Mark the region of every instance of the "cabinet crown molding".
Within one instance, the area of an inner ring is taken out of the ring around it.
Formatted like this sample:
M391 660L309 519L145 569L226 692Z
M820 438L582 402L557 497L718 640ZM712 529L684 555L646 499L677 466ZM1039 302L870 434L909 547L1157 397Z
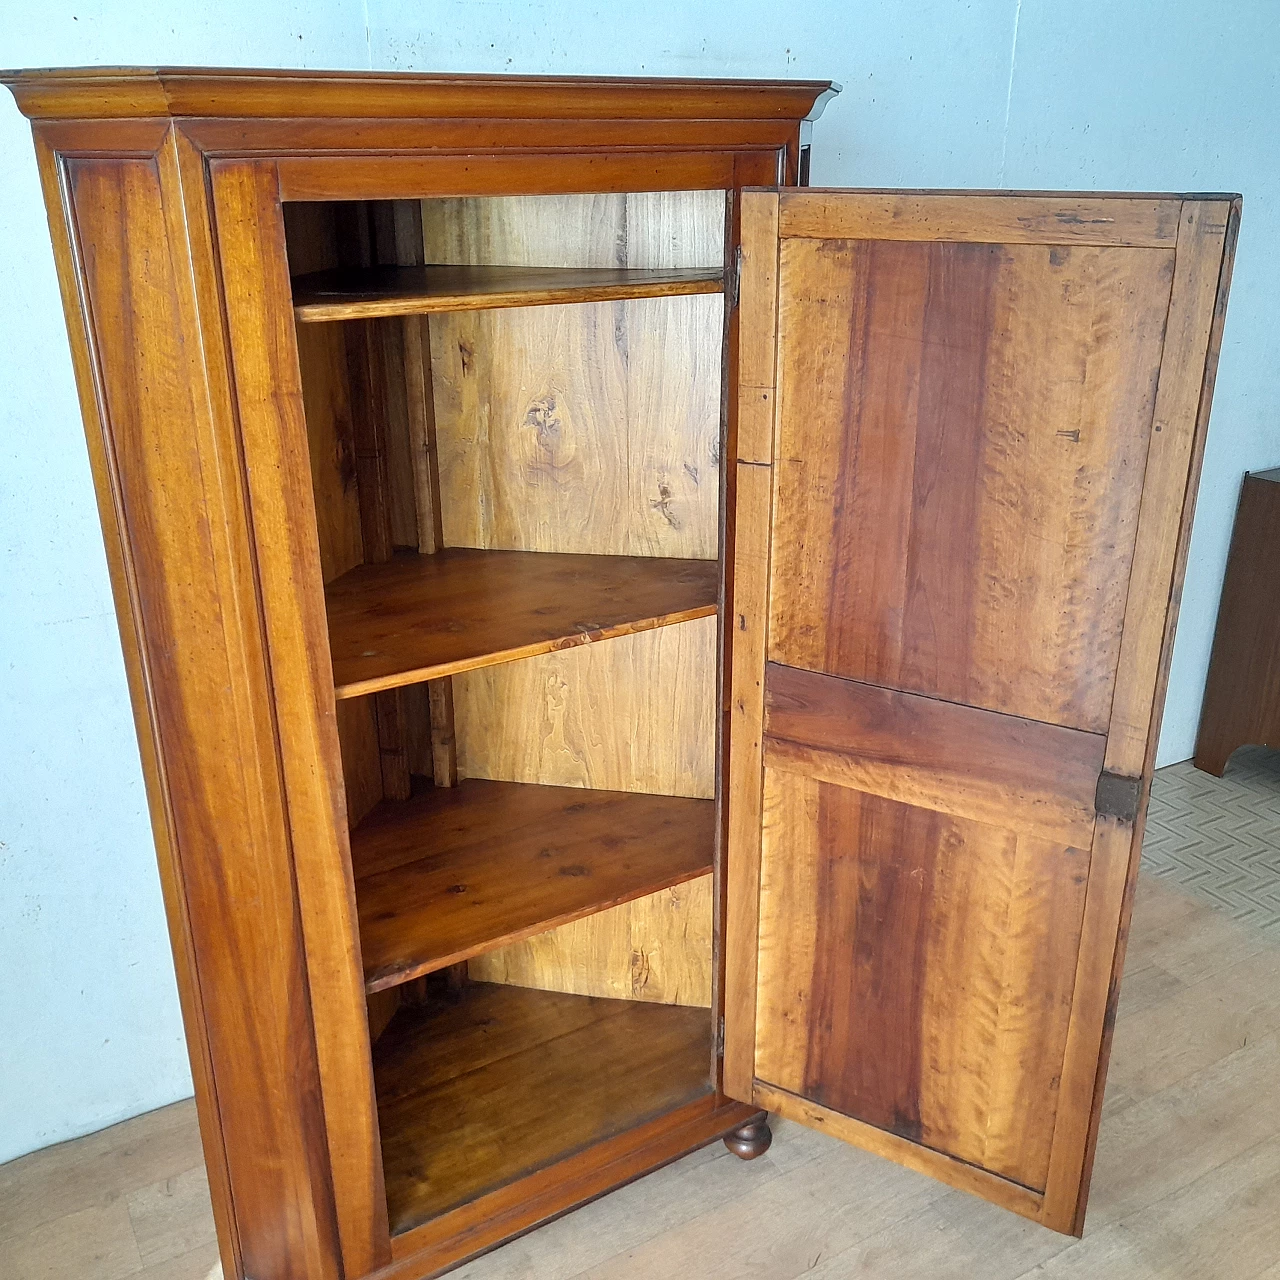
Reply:
M249 69L88 67L0 71L0 81L11 89L23 114L33 120L160 118L564 119L633 120L802 120L835 89L831 81L460 75L423 73Z

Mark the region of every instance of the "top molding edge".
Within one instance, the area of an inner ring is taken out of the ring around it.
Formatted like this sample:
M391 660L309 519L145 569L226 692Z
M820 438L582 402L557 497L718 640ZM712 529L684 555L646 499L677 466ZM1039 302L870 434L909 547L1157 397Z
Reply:
M0 81L11 89L23 114L31 120L76 120L158 118L536 119L803 120L837 88L828 81L464 75L421 73L247 69L90 67L0 71Z

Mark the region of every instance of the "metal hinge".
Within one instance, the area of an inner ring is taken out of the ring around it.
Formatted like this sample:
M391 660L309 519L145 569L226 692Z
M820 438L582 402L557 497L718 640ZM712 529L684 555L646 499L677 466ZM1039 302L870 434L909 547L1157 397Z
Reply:
M739 301L742 263L743 253L741 245L736 247L734 260L727 283L727 290L729 298L729 309L737 308Z
M716 1042L716 1056L723 1057L725 1038L725 1018L721 1016L718 1022Z
M1098 816L1112 817L1127 824L1133 824L1136 820L1141 804L1144 780L1103 771L1099 777L1095 794L1095 810Z

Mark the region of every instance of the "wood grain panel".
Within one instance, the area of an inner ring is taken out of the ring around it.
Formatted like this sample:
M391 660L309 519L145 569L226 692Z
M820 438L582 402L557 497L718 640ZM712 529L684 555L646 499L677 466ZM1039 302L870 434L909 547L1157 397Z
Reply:
M777 661L1091 731L1105 730L1109 715L1170 284L1173 254L1165 250L1009 245L800 240L783 242L781 262L781 426L769 656Z
M446 545L526 550L716 558L717 536L722 299L714 296L638 302L475 313L432 321L433 368Z
M717 553L722 297L691 297L432 317L431 330L446 545L711 558ZM592 268L723 270L724 195L718 191L638 195L426 201L423 205L426 254L432 262Z
M428 262L463 265L499 264L526 267L655 270L714 270L724 266L725 193L719 189L671 191L634 189L625 194L435 198L422 201L424 243Z
M459 771L463 776L708 798L715 794L715 618L706 618L454 676Z
M1051 845L1024 834L767 768L760 904L760 977L756 1074L771 1085L1039 1191L1046 1182L1089 860L1088 851Z
M491 311L430 317L434 417L445 546L714 559L717 555L723 298L716 296ZM455 677L455 728L461 775L702 797L714 794L714 625L670 638L622 644L582 663L561 655L506 671ZM423 200L424 253L428 262L588 270L678 271L719 278L723 271L725 199L722 190L615 195ZM686 926L691 914L651 902L633 903L519 946L484 969L550 989L693 1000L711 959L708 930ZM659 974L643 957L663 956Z
M375 1065L392 1231L402 1232L584 1148L687 1104L711 1089L707 1071L712 1021L705 1011L528 991L506 985L472 984L457 1005L415 1015L403 1010L377 1043Z
M731 871L730 900L759 883L759 961L752 1098L1065 1231L1081 1232L1141 833L1238 210L1229 198L1042 198L1040 213L1022 197L924 198L928 193L821 193L788 224L785 195L778 281L780 342L769 652L767 726L761 861ZM1116 815L1102 783L1135 799Z
M714 846L714 807L708 802L683 798L467 779L454 788L430 788L407 802L385 802L352 833L352 846L366 991L395 985L464 960L498 944L510 942L704 874L709 870Z
M1094 827L1094 801L1105 748L1105 737L785 667L768 663L765 682L765 764L909 804L922 805L981 822L1002 824L1016 805L1019 827L1047 839L1089 847Z
M991 192L811 190L783 193L780 202L780 233L783 238L810 237L828 239L1145 247L1173 247L1177 240L1181 197L1145 195L1107 197L1081 193L1070 194Z
M616 998L707 1008L712 1005L711 972L713 949L712 876L705 875L604 912L597 913L471 960L467 969L472 980L526 986L578 995Z

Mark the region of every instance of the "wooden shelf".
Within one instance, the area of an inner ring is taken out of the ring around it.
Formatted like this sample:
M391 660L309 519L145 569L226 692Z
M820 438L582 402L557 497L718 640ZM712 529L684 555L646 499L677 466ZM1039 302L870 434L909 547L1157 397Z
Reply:
M374 1073L391 1232L401 1233L596 1143L647 1122L711 1092L711 1010L567 995L493 984L467 984L458 1003L432 1009L405 1008L395 1016L374 1047Z
M299 322L316 322L441 312L723 292L722 270L668 269L657 270L494 266L420 266L330 270L299 276L293 282L294 311Z
M330 584L326 591L335 687L338 698L352 697L716 613L719 569L715 561L478 550L452 548L430 555L402 552L384 564L359 566Z
M711 872L716 808L711 800L468 779L453 788L430 788L408 801L383 801L351 835L366 991L378 991L564 923Z

